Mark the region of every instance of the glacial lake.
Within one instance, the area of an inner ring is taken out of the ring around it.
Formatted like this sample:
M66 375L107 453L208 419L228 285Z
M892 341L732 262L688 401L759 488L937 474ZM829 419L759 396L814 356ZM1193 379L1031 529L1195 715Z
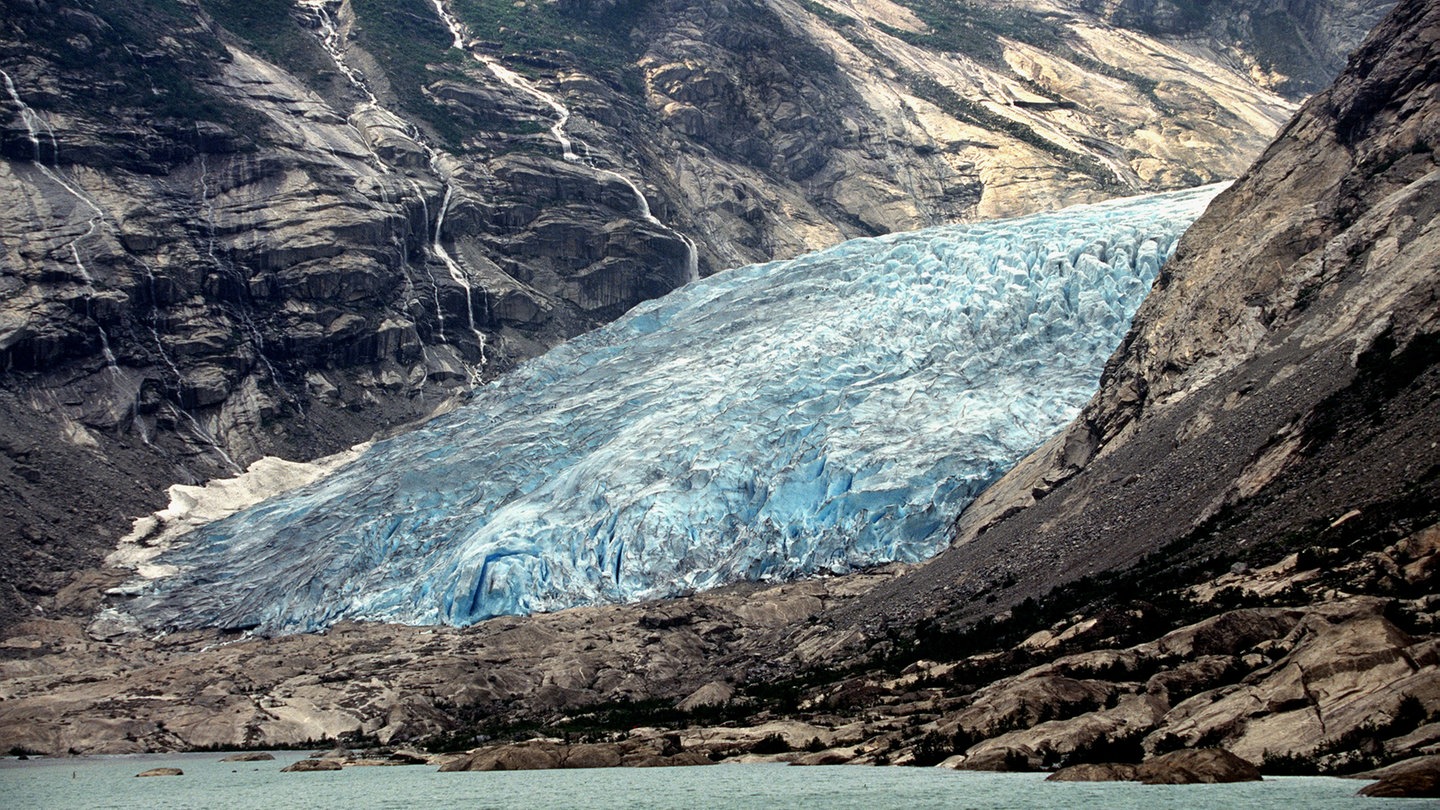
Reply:
M1260 783L1208 786L1145 786L1129 783L1046 783L1043 774L963 773L931 768L795 767L780 765L719 765L706 767L441 774L430 766L357 767L338 772L278 773L281 767L306 755L300 752L280 752L274 762L220 763L221 754L145 755L32 760L0 759L0 806L22 810L121 808L257 808L291 810L314 808L613 808L617 810L675 808L815 808L819 810L962 809L1092 808L1150 810L1190 808L1254 808L1299 809L1417 807L1436 806L1432 801L1368 799L1353 795L1366 782L1331 778L1277 777ZM179 767L186 773L179 777L134 778L137 773L155 767Z

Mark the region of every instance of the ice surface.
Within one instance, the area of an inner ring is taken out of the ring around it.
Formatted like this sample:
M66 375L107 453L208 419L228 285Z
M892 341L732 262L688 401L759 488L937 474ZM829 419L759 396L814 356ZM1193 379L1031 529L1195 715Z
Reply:
M136 601L135 613L153 628L216 625L286 632L318 629L343 618L465 625L491 616L665 596L740 580L786 578L931 556L945 543L947 523L988 484L1072 418L1092 392L1102 368L1176 240L1216 192L1214 187L1083 207L1007 221L956 226L851 242L794 260L744 267L692 283L477 390L471 403L413 432L376 444L354 462L321 480L206 527L158 561L180 569Z

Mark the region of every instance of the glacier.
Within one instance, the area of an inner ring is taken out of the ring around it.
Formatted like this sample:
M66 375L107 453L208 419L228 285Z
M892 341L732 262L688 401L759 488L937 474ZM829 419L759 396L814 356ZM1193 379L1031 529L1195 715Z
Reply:
M344 619L464 625L490 617L670 596L742 580L770 580L839 572L889 561L919 561L944 547L949 522L987 486L1071 419L1094 391L1102 368L1181 234L1220 189L1215 186L1083 206L1010 220L949 226L849 242L799 258L738 268L686 285L475 390L469 403L415 430L380 442L323 479L196 530L159 559L173 575L144 584L128 610L154 630L209 626L277 633L317 630Z

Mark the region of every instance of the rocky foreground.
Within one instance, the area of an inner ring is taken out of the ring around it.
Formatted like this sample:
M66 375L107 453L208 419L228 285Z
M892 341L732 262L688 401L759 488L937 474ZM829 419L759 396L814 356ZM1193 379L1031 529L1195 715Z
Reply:
M762 589L741 588L648 606L582 609L533 618L495 620L466 631L354 624L321 635L223 643L195 636L117 645L94 641L78 625L32 622L7 640L0 732L11 746L35 752L110 753L217 746L294 744L325 738L465 749L480 737L550 739L476 749L452 769L684 764L763 757L806 764L910 764L987 770L1044 769L1090 762L1137 761L1175 750L1218 745L1270 773L1354 771L1440 750L1440 617L1440 528L1432 528L1357 557L1340 548L1313 548L1269 566L1232 572L1198 585L1155 594L1125 611L1076 612L1048 625L1043 618L1065 604L1031 603L983 632L928 639L847 674L821 669L823 650L798 648L785 658L801 675L776 683L753 678L767 663L746 652L761 640L812 620L895 576L894 572Z

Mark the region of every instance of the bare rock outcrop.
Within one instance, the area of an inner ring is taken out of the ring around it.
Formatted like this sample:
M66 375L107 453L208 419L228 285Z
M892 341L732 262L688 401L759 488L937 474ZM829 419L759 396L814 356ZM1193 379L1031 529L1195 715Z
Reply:
M767 587L743 585L660 603L583 608L528 618L502 617L465 629L342 622L325 633L245 640L214 633L185 633L138 645L97 641L69 622L47 621L19 624L0 644L0 695L0 736L30 751L132 753L158 749L301 744L308 740L341 738L358 730L382 744L432 739L455 729L451 706L494 707L497 720L512 705L526 717L549 716L597 704L662 700L672 703L729 674L738 677L748 659L743 652L788 626L789 602L829 604L851 598L896 574L895 570ZM685 747L716 745L742 753L768 734L782 734L791 748L800 749L817 737L830 741L827 729L795 723L720 731L685 743ZM92 711L94 705L126 704L123 719ZM95 676L77 684L68 673L82 670ZM773 608L753 614L745 610L758 602Z
M247 762L272 761L276 758L271 754L267 752L247 752L227 756L221 759L220 762Z
M146 770L136 774L136 777L151 777L174 776L179 776L183 775L183 770L178 768L168 767L160 767Z
M1439 462L1440 430L1430 411L1438 382L1433 348L1440 335L1434 267L1440 250L1434 207L1440 103L1433 79L1440 14L1432 4L1405 2L1372 34L1331 89L1311 99L1251 170L1218 198L1186 235L1103 374L1100 389L1076 421L988 490L956 521L955 546L915 573L853 606L860 626L905 625L924 617L959 623L1089 574L1133 566L1147 554L1167 553L1173 565L1249 547L1259 538L1288 538L1292 552L1307 543L1332 543L1326 534L1401 536L1425 525L1440 494L1429 471Z
M703 752L681 750L677 738L660 736L637 736L620 742L571 744L542 740L496 745L472 751L441 766L440 772L566 769L625 767L670 767L714 764Z
M1212 784L1251 781L1260 781L1262 777L1255 765L1223 749L1209 748L1176 751L1153 758L1138 765L1120 763L1082 764L1062 769L1047 777L1047 781L1136 781L1146 784Z
M1408 760L1380 769L1356 775L1356 779L1373 779L1378 780L1358 790L1358 795L1381 798L1440 798L1440 757L1432 755Z
M1224 749L1208 748L1176 751L1147 760L1137 767L1136 776L1143 784L1213 784L1261 780L1261 774L1254 764Z
M1331 572L1305 567L1327 565L1324 556L1302 561L1294 555L1274 567L1224 575L1187 590L1203 596L1195 608L1214 605L1221 594L1247 593L1262 599L1282 570L1291 587L1277 591L1299 606L1231 609L1132 646L1067 654L978 688L927 726L911 750L916 759L974 770L1030 770L1107 761L1136 763L1174 751L1219 746L1249 762L1281 772L1350 772L1369 764L1431 752L1440 737L1434 718L1440 714L1440 666L1435 639L1435 580L1387 580L1385 569L1427 570L1433 553L1411 557L1433 530L1429 527ZM1374 589L1375 595L1340 595L1329 582ZM1085 683L1088 700L1077 701L1060 685ZM959 661L945 669L950 679L981 663Z
M1047 777L1045 781L1068 782L1099 782L1122 781L1137 781L1137 765L1125 763L1085 763L1060 769Z
M281 773L339 771L344 768L339 760L320 758L314 759L302 759L281 769Z

